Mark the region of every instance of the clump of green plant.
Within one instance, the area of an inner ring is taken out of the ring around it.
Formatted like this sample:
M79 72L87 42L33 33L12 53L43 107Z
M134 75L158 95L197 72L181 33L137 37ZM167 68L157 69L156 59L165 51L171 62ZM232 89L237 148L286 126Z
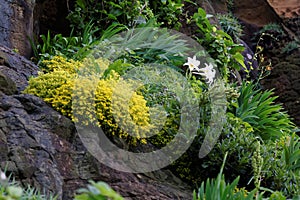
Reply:
M82 32L83 33L78 36L74 36L73 34L73 30L70 34L70 36L66 37L61 34L52 35L49 29L47 35L41 35L40 37L40 41L34 42L39 44L35 45L33 41L31 41L31 45L33 48L34 58L36 62L43 61L41 60L47 59L51 59L52 56L58 55L62 56L63 55L70 58L75 58L81 56L77 54L79 50L85 46L90 45L97 40L94 36L94 32L97 30L93 30L93 24L89 23L91 24L86 24Z
M264 26L263 27L259 32L260 34L265 33L280 35L284 35L285 34L282 28L279 24L275 23L270 23L268 24L267 24Z
M214 60L215 60L223 79L227 82L230 71L239 70L242 68L246 69L243 56L241 53L245 48L239 44L235 44L231 36L226 33L222 30L218 30L214 25L212 25L208 19L209 15L207 15L205 11L201 8L199 8L197 13L194 14L193 18L197 25L199 29L200 35L197 40L205 49Z
M98 182L90 181L90 183L87 187L87 189L83 188L78 190L78 194L79 193L81 194L76 195L74 199L77 200L119 200L123 200L124 198L115 191L107 184L104 182Z
M235 178L231 183L227 183L225 180L225 175L224 177L223 171L225 164L227 153L226 153L219 173L215 179L207 179L206 182L203 181L200 186L197 192L194 189L193 196L193 200L213 200L217 199L224 200L230 199L231 200L259 200L266 199L262 197L266 191L260 192L260 188L256 188L249 192L243 188L241 189L238 188L238 185L240 177ZM272 190L272 193L269 199L277 199L284 200L286 199L284 195L280 192L278 191L273 192ZM266 188L262 188L262 189L270 191Z
M154 16L158 19L156 20L164 26L178 30L181 27L181 23L179 22L179 18L182 14L183 10L184 3L183 5L184 0L153 0L155 1L150 1L150 6L153 11L154 15Z
M279 139L274 141L270 141L266 142L261 145L261 155L266 162L263 163L261 170L260 180L260 184L262 188L268 188L273 191L279 191L288 198L299 199L300 190L299 183L300 185L299 154L299 144L300 138L295 134L289 136L284 136Z
M121 1L113 0L98 2L95 0L76 0L74 8L68 16L67 18L71 22L71 26L75 28L79 31L82 30L87 23L90 22L94 23L97 28L104 30L108 27L114 23L119 23L128 26L133 26L134 24L143 23L153 17L154 15L151 9L149 9L149 1L127 1L129 0Z
M227 9L229 13L233 13L235 8L234 1L235 0L226 0L226 3Z
M300 44L295 41L293 41L288 43L287 43L283 49L282 49L281 53L285 54L289 54L293 52L293 51L298 49L300 48Z
M11 174L9 177L6 177L5 173L0 170L0 200L49 200L53 200L58 199L52 195L46 195L42 194L36 189L29 186L25 189L21 188L18 182L11 178Z
M300 172L300 139L297 135L293 134L291 137L287 137L288 140L285 146L284 147L282 156L282 160L286 161L285 162L286 169L292 171L296 172Z
M41 194L38 190L29 186L25 189L19 186L15 179L11 179L12 176L6 177L4 173L0 169L0 200L54 200L58 199L51 194L47 195ZM107 183L103 182L99 182L89 181L90 184L86 188L82 188L78 190L77 195L75 195L74 200L96 200L94 199L101 200L123 200L124 198L111 188Z
M94 23L97 28L104 30L108 27L114 23L119 23L131 27L141 24L147 23L150 19L154 19L156 24L160 23L170 28L179 28L180 24L178 18L182 12L183 2L182 0L156 0L152 1L146 0L131 1L127 0L123 1L112 0L108 1L104 1L100 3L95 0L77 0L73 9L67 18L71 21L71 26L79 30L83 29L84 25L91 21Z
M204 139L207 129L207 125L209 121L209 117L200 123L200 127L198 131L198 135L187 152L182 155L171 167L180 178L194 185L200 184L200 183L213 175L217 174L222 164L222 159L226 152L228 161L224 168L224 172L229 180L232 181L238 176L242 177L241 183L245 188L252 175L248 173L252 170L250 158L253 151L254 152L255 148L252 144L256 141L256 137L252 134L253 129L249 124L234 116L229 113L227 115L226 124L225 124L221 134L213 148L207 156L201 159L198 156L200 147ZM200 108L203 109L203 117L208 112L209 114L209 109Z
M164 124L159 133L147 139L150 142L157 147L161 148L170 142L174 137L177 133L180 125L180 105L176 98L174 93L170 91L164 86L158 84L156 85L144 85L140 90L141 94L144 96L147 101L147 106L151 107L155 105L159 105L163 107L167 114ZM165 118L163 116L159 118L162 120Z
M225 178L224 174L223 176L223 171L226 159L227 154L225 154L222 166L221 167L220 171L216 179L209 180L211 179L208 178L205 183L203 180L197 192L195 190L193 193L193 200L213 200L217 199L224 200L231 199L229 200L240 199L253 199L255 191L250 192L249 194L242 190L236 190L239 181L239 177L238 177L231 183L226 183Z
M260 89L256 89L256 85L250 82L250 83L243 82L242 86L240 88L240 94L238 98L236 103L233 103L233 108L230 112L244 121L248 123L252 126L254 130L254 134L258 135L264 139L274 139L279 138L284 135L288 135L292 133L292 132L295 127L288 115L283 109L281 105L275 103L276 96L273 96L273 91L261 91Z
M111 38L111 40L106 40L95 46L95 54L106 58L113 61L105 75L105 77L109 70L113 69L121 75L123 75L127 70L131 69L135 66L152 65L160 64L175 69L175 70L183 73L182 66L185 61L189 51L192 49L187 40L181 39L182 34L174 34L166 29L165 28L159 29L151 27L151 24L147 24L142 28L132 29L123 34L118 34Z
M36 41L30 40L34 55L33 60L40 65L42 65L42 61L51 59L55 56L63 56L71 59L80 60L84 59L90 53L93 46L107 38L108 38L117 33L127 28L126 26L119 24L114 24L109 27L105 30L101 30L101 35L97 36L96 37L96 33L100 31L99 29L95 27L93 23L89 22L85 24L82 30L74 35L74 28L68 37L66 37L61 34L52 35L49 29L47 35L41 35L40 40Z
M233 14L229 13L227 14L217 14L217 16L216 16L221 27L223 31L227 33L229 35L236 40L237 39L241 38L241 37L243 34L243 30L242 26L239 22L238 20Z

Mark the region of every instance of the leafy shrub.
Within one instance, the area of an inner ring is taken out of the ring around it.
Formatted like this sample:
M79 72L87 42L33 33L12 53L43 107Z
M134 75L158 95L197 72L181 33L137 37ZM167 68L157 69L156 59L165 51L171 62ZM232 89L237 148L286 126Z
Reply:
M199 131L198 129L199 134L195 139L191 146L186 153L170 167L184 180L196 185L207 179L209 177L213 177L217 175L221 165L222 165L222 159L227 151L228 155L227 157L228 161L224 168L224 172L229 181L233 181L237 176L241 176L241 185L245 187L249 187L248 183L252 176L252 174L248 171L252 171L251 160L251 155L255 150L253 143L258 139L252 134L253 129L249 124L230 114L227 114L227 121L217 142L207 156L201 159L198 156L200 147L207 131L207 122L202 122ZM204 112L208 112L205 109Z
M93 26L92 24L87 24L83 30L83 34L82 32L79 36L73 36L73 32L70 33L70 36L66 37L61 34L57 34L53 36L51 34L49 30L48 31L47 35L42 35L40 36L40 40L36 46L31 40L31 46L33 47L34 53L35 58L37 62L41 61L45 59L50 59L53 57L51 56L59 55L63 55L69 58L81 58L85 56L78 54L79 50L85 47L86 46L92 45L96 40L97 39L93 35L95 31L92 30ZM82 53L84 52L79 52Z
M97 48L104 52L114 52L111 59L115 61L120 60L126 61L125 63L131 64L135 66L142 66L146 64L151 64L156 63L171 67L179 71L183 71L178 67L181 67L185 61L186 57L183 57L188 54L188 51L192 49L187 40L181 39L181 34L174 34L164 28L162 29L156 29L150 26L152 24L147 24L144 28L132 29L123 35L119 34L114 36L110 41L105 41L100 43ZM120 42L118 41L122 41L121 45L127 49L120 48ZM107 55L102 56L107 58Z
M116 0L104 1L100 3L95 0L89 0L85 1L81 0L77 0L74 8L67 18L71 21L71 26L75 28L80 31L88 22L94 23L97 28L101 30L104 30L112 24L117 23L132 27L139 24L143 24L147 22L151 19L156 20L170 28L179 28L180 24L178 21L178 16L182 13L183 1L179 0L174 1L172 0L155 0L151 1L147 0L129 1L130 0L118 1Z
M174 93L170 91L165 86L159 84L155 85L144 85L139 91L144 97L147 101L147 106L151 107L155 105L160 105L166 112L166 116L156 117L165 122L159 133L147 139L150 142L157 147L161 148L170 142L174 137L177 134L180 123L181 118L180 117L180 107L179 103L176 99Z
M169 28L173 28L177 30L181 27L181 23L179 22L179 18L181 15L183 11L183 6L184 6L183 2L185 2L182 0L154 0L150 1L150 6L153 11L154 14L157 19L158 22L161 23Z
M243 188L238 188L239 179L240 177L235 178L231 183L227 183L224 176L223 171L225 164L227 152L224 157L223 163L220 171L216 179L207 179L206 182L202 182L197 192L194 189L193 196L193 200L212 200L216 199L225 200L229 199L236 200L245 200L243 199L251 200L255 199L256 200L261 200L266 199L273 200L271 199L282 200L286 200L286 198L281 191L273 191L267 188L260 187L256 188L249 192ZM270 196L265 194L267 192L271 192ZM297 199L300 197L296 196L292 199ZM269 196L269 198L264 198L264 196Z
M197 13L194 14L193 18L198 26L201 37L198 37L198 41L205 49L209 54L216 62L219 70L224 80L227 82L230 70L238 70L242 67L246 69L244 62L244 58L241 53L244 49L243 45L235 44L230 35L229 35L222 30L217 30L217 28L211 24L205 11L201 8L199 8Z
M300 138L294 134L292 136L288 138L288 144L285 145L283 150L282 159L283 160L285 161L285 165L287 169L287 170L296 171L300 171Z
M261 146L263 151L262 156L266 162L262 165L261 184L262 187L267 187L275 191L279 191L283 193L286 197L291 198L295 197L296 200L300 193L300 189L299 158L299 142L300 140L298 136L294 135L292 136L284 136L275 142L271 141Z
M33 94L44 99L45 101L46 102L51 104L53 98L56 94L56 89L67 83L72 79L74 75L69 73L65 71L54 71L54 72L43 74L39 73L41 74L37 77L29 79L29 83L28 87L24 90L24 93L28 93Z
M117 33L127 28L126 26L119 24L114 24L110 26L106 29L101 31L101 35L96 36L96 32L100 29L94 28L94 23L88 22L90 23L85 24L84 28L74 36L74 30L71 31L70 36L66 37L61 34L52 35L49 30L47 35L41 35L39 41L35 41L30 40L31 45L33 49L34 57L34 61L39 64L44 60L50 60L54 56L58 55L77 60L81 60L88 56L91 52L93 46L107 38L108 38Z
M232 38L237 39L241 38L243 30L243 29L237 18L230 13L228 14L219 14L216 16L220 25L221 25L222 30L231 36Z
M139 23L138 19L139 20L147 20L153 16L152 12L149 8L149 1L118 1L114 0L106 1L100 3L95 0L86 0L88 1L81 0L77 0L71 13L67 17L71 23L71 26L75 28L80 31L88 22L93 22L100 30L104 30L112 24L117 23L123 24L127 26L134 23L134 22Z
M209 180L211 179L207 178L206 182L203 181L200 186L197 193L194 190L193 196L193 200L213 200L217 199L222 200L228 200L226 199L233 200L253 200L255 192L257 191L253 190L250 194L243 190L237 190L237 186L239 181L239 177L238 177L231 183L226 183L225 178L226 177L222 174L226 159L226 153L224 159L224 160L219 173L216 179ZM258 198L261 199L263 198Z
M260 136L264 139L271 139L278 138L286 134L291 134L295 127L289 118L289 117L283 109L281 105L275 103L276 96L273 96L273 91L262 91L255 88L255 84L243 82L242 86L240 88L240 95L237 100L235 107L231 112L236 116L240 118L245 122L249 123L254 129L254 133Z

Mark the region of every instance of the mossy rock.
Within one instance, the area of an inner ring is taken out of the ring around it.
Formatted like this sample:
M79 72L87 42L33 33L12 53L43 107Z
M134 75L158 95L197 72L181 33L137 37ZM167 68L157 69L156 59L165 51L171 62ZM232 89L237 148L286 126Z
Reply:
M6 94L8 95L12 95L16 93L17 93L17 88L15 84L11 79L1 72L0 73L0 91L1 91Z

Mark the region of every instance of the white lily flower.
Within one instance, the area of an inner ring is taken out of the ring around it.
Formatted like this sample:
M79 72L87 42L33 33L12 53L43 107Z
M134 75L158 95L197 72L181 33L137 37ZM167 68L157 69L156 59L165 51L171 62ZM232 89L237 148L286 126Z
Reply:
M215 78L216 71L217 70L213 69L213 65L210 63L209 62L209 66L206 62L205 65L207 67L199 69L199 73L195 73L197 74L201 74L200 75L205 77L205 78L209 80L207 82L210 86L213 82L214 77Z
M0 171L0 180L6 180L7 178L4 172Z
M198 71L199 71L199 68L198 68L200 64L200 60L199 62L196 58L196 56L193 56L193 58L188 57L188 62L183 65L186 66L186 64L189 68L189 69L191 72L195 70Z

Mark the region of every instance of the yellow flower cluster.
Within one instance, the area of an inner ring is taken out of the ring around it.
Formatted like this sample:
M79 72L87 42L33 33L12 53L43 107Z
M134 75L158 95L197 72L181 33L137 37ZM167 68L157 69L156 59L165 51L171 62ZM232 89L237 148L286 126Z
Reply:
M74 75L69 73L65 71L55 71L53 72L44 74L40 73L39 76L38 76L34 78L30 78L28 87L24 90L24 94L25 93L33 94L44 99L45 102L52 104L52 100L54 96L55 96L57 91L56 90L67 83L68 81L73 79Z
M68 60L65 58L61 56L55 56L50 60L43 60L42 63L45 67L43 68L46 73L56 71L64 71L70 73L76 73L76 69L77 70L82 67L82 63L81 62L72 60L73 59Z
M96 113L97 117L102 123L110 128L110 133L114 135L118 134L122 138L127 138L129 133L134 137L130 138L132 143L136 143L138 140L142 143L146 143L146 140L142 138L145 137L147 132L148 132L153 128L150 124L150 118L149 107L146 106L146 101L143 96L139 95L135 92L131 92L132 87L131 83L126 82L121 79L111 78L107 80L100 80L97 88L95 92Z
M237 193L241 192L245 198L246 197L247 197L249 193L245 188L246 187L239 188L236 186L234 190L235 193Z
M70 60L68 61L62 57L56 56L51 60L43 62L48 66L49 72L38 76L29 80L29 85L24 92L36 95L42 98L60 112L64 115L69 117L75 122L79 122L84 125L92 124L103 128L107 134L127 139L132 144L136 144L137 142L146 143L146 139L143 138L147 132L151 131L154 126L150 124L150 116L149 107L146 106L146 101L143 96L133 91L133 87L134 83L125 81L116 73L112 71L110 76L106 79L101 79L101 76L108 67L108 62L101 59L94 60L92 59L86 59L81 63L77 61Z

